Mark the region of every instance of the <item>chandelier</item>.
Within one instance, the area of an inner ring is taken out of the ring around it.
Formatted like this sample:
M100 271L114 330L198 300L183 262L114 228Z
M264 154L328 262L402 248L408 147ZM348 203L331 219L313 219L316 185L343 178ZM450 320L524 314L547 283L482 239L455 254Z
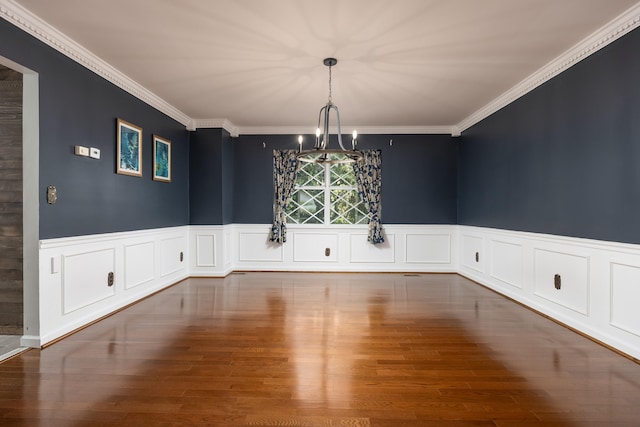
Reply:
M343 144L339 111L338 107L332 101L332 76L331 71L333 66L337 64L337 59L333 58L325 58L323 62L325 66L329 67L329 94L327 103L320 110L318 118L318 125L316 131L315 143L311 149L303 150L303 139L302 135L298 136L299 150L297 157L299 161L311 163L327 163L331 164L340 163L351 163L356 161L362 157L362 153L357 150L357 132L354 130L352 134L351 149L347 149ZM335 114L337 121L337 141L340 148L331 149L329 145L330 139L330 113L332 109L335 110ZM321 131L321 122L323 126Z

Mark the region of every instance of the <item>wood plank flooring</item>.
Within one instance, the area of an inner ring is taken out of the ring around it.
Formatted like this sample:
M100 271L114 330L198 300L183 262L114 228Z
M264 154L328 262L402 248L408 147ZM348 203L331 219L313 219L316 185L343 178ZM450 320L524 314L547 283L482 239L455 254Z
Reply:
M0 426L366 426L377 427L422 426L640 426L640 365L457 275L248 273L231 275L224 279L189 279L41 350L31 350L0 364Z

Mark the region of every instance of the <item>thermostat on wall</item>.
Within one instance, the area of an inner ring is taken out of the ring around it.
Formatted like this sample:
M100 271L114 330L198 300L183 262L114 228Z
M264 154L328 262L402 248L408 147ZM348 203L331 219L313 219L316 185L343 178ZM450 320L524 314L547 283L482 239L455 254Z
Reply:
M81 146L75 146L75 155L82 156L89 156L89 150L87 147Z

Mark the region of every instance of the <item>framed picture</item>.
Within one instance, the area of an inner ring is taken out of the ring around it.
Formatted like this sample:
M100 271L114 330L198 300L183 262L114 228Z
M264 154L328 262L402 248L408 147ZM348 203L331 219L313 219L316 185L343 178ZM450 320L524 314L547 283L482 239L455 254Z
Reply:
M167 182L171 182L171 141L160 137L156 135L153 135L153 180Z
M120 174L142 177L142 128L117 118L117 153L116 162L117 160L116 171L119 175Z

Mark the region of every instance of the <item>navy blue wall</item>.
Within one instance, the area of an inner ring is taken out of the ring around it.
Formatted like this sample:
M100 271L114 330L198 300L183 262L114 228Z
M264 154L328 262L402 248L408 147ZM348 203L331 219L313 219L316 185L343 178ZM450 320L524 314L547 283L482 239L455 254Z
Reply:
M216 225L232 223L233 209L233 142L228 132L222 129L200 129L191 133L190 142L190 163L189 167L190 183L190 224L199 225Z
M640 30L635 30L466 131L460 139L459 154L459 223L463 224L634 243L640 243L640 56Z
M0 55L39 73L40 85L40 239L183 225L188 224L188 133L182 125L120 89L0 18ZM143 178L115 174L116 118L119 117L143 128ZM152 134L156 134L172 141L172 183L152 181ZM74 145L92 146L101 150L101 160L74 156ZM54 205L46 204L46 188L50 184L58 188L58 202Z
M297 136L287 135L272 135L260 136L248 135L235 138L234 145L234 165L233 223L254 224L268 224L272 222L273 204L273 149L297 149ZM308 135L305 140L310 140Z
M382 174L382 221L388 224L457 224L457 139L444 135L360 135L359 149L382 149ZM265 135L261 136L240 136L234 144L234 223L252 223L263 224L272 222L273 179L272 149L297 149L297 135ZM312 135L305 135L305 141L312 141ZM346 140L350 141L350 136L345 136ZM393 146L388 143L392 138Z
M221 167L222 173L222 224L229 224L233 223L233 207L234 191L235 187L234 182L234 144L233 140L228 132L224 130L222 138L222 163Z
M361 135L360 148L381 148L383 159L383 222L390 224L464 224L635 243L640 243L640 113L640 84L640 33L637 29L469 129L459 138L434 135ZM0 54L40 74L40 238L48 238L193 224L270 223L272 214L272 149L297 148L295 135L244 136L232 139L225 131L212 129L194 132L190 157L189 133L183 126L8 23L0 19ZM118 116L143 128L143 178L115 174L115 121ZM153 182L151 135L155 133L172 141L172 183ZM96 147L103 152L99 161L72 155L75 144ZM46 185L55 185L60 193L57 205L47 205L45 197Z

